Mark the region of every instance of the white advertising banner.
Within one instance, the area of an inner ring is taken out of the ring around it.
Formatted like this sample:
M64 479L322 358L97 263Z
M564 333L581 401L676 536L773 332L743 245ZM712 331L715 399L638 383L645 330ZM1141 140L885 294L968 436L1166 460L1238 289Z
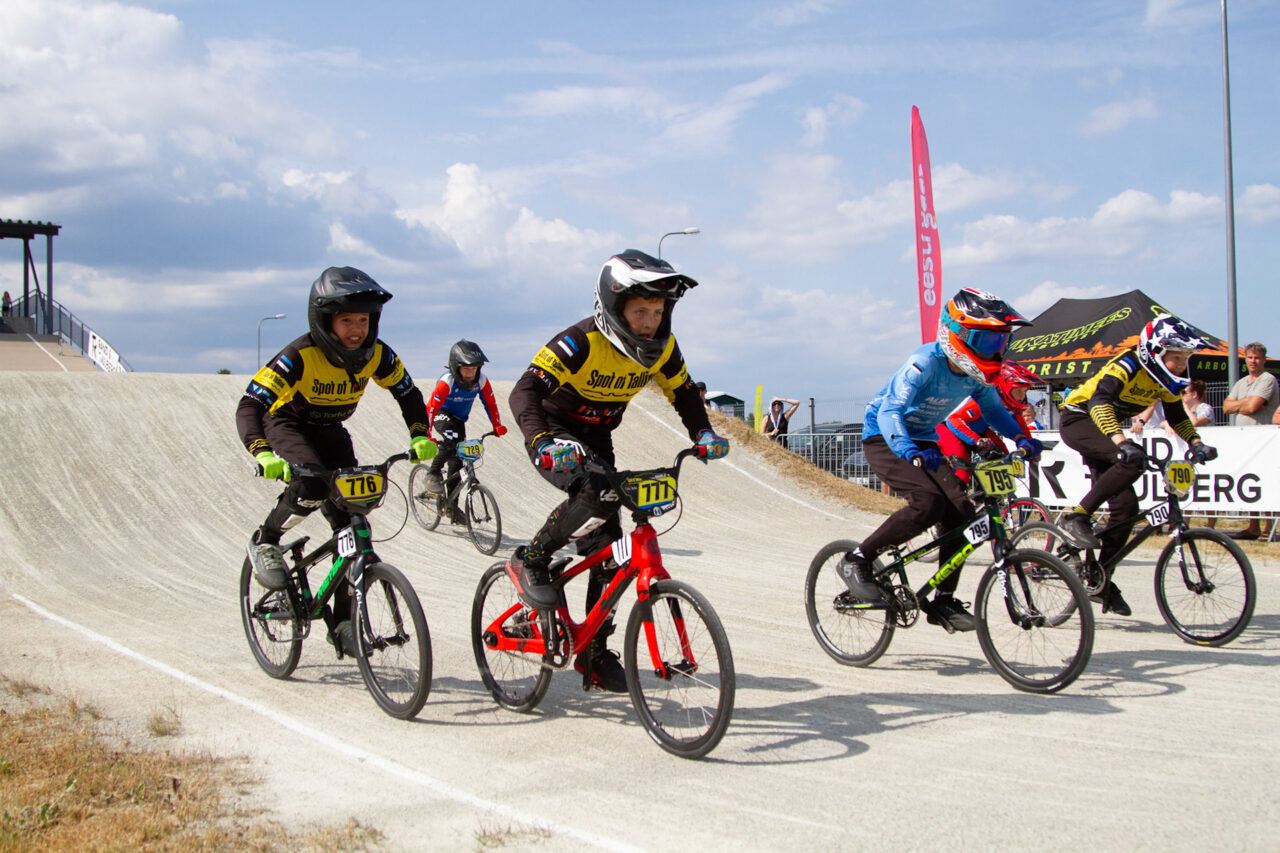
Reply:
M1188 501L1182 505L1192 515L1197 511L1241 515L1280 513L1280 426L1203 427L1199 431L1204 442L1219 449L1218 459L1196 468L1196 482ZM1055 430L1034 433L1039 440L1057 443L1051 450L1046 450L1038 464L1032 465L1020 491L1037 498L1049 508L1062 509L1076 505L1091 487L1089 473L1079 454L1066 445ZM1156 459L1182 458L1187 446L1183 441L1160 430L1146 430L1139 440L1149 454ZM1160 472L1147 472L1134 486L1143 509L1148 508L1164 498L1164 485Z
M125 372L124 368L120 363L118 354L114 351L106 341L93 332L89 330L86 355L105 372Z

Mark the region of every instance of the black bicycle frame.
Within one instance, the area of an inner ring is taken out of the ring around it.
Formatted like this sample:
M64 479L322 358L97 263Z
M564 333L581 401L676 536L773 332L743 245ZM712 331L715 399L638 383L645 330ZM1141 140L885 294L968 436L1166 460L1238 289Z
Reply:
M324 608L333 597L344 574L349 578L355 589L362 619L366 616L362 582L364 567L371 562L377 562L378 558L372 547L372 532L366 516L359 513L351 513L351 524L338 531L328 540L311 553L303 557L302 550L310 537L304 536L282 548L292 555L298 585L289 587L290 595L296 595L295 611L306 615L309 621L322 617ZM307 571L322 560L334 556L332 565L314 596L311 591ZM343 549L356 552L349 557L338 556L343 537L351 537L350 546Z

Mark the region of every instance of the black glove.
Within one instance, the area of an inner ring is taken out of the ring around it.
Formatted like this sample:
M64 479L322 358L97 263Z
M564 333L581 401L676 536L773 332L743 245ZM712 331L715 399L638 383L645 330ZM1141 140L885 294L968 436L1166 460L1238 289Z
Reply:
M1186 456L1187 460L1199 465L1217 458L1218 453L1215 447L1207 445L1202 442L1198 442L1188 450Z
M1136 442L1126 439L1117 446L1116 458L1118 462L1135 466L1139 468L1144 468L1148 456L1142 446Z

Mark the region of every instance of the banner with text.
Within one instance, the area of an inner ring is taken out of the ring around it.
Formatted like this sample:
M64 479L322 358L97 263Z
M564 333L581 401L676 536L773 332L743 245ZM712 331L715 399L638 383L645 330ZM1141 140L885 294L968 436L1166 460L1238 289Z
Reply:
M917 263L921 342L927 343L935 341L940 310L939 298L941 283L940 246L933 199L928 144L918 108L913 105L911 127L912 167L912 182L915 213Z
M1219 457L1203 466L1197 466L1195 485L1187 501L1183 502L1184 511L1194 515L1197 511L1241 515L1280 513L1280 467L1273 463L1280 451L1280 427L1262 426L1201 427L1200 434L1206 443L1219 449ZM1062 442L1057 432L1041 431L1034 434L1042 441L1058 443L1052 450L1046 450L1038 463L1031 465L1019 492L1035 497L1051 509L1064 509L1075 505L1090 489L1089 473L1079 454ZM1160 431L1146 431L1139 440L1148 454L1157 459L1182 458L1187 446L1182 440ZM1161 501L1165 494L1163 478L1159 472L1147 472L1134 486L1143 510Z

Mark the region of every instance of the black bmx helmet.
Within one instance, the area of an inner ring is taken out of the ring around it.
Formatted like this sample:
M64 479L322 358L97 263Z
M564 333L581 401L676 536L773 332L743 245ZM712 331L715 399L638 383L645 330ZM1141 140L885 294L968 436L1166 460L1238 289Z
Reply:
M488 360L478 344L462 338L451 347L447 365L455 385L469 390L475 388L480 378L480 372L477 371L475 380L469 383L463 380L459 372L459 368L465 366L480 366Z
M597 283L594 316L597 327L614 346L643 367L652 367L662 355L670 337L674 304L688 289L698 284L694 279L676 272L668 262L634 249L629 249L611 258L604 264ZM632 297L660 297L666 300L666 307L657 334L651 339L633 335L622 314L626 301Z
M331 363L353 374L363 369L372 357L378 334L378 323L383 304L392 298L392 294L384 289L365 273L353 267L329 267L312 285L308 301L308 319L311 338ZM353 350L343 347L332 330L332 316L341 313L366 313L370 315L369 334L361 348Z

